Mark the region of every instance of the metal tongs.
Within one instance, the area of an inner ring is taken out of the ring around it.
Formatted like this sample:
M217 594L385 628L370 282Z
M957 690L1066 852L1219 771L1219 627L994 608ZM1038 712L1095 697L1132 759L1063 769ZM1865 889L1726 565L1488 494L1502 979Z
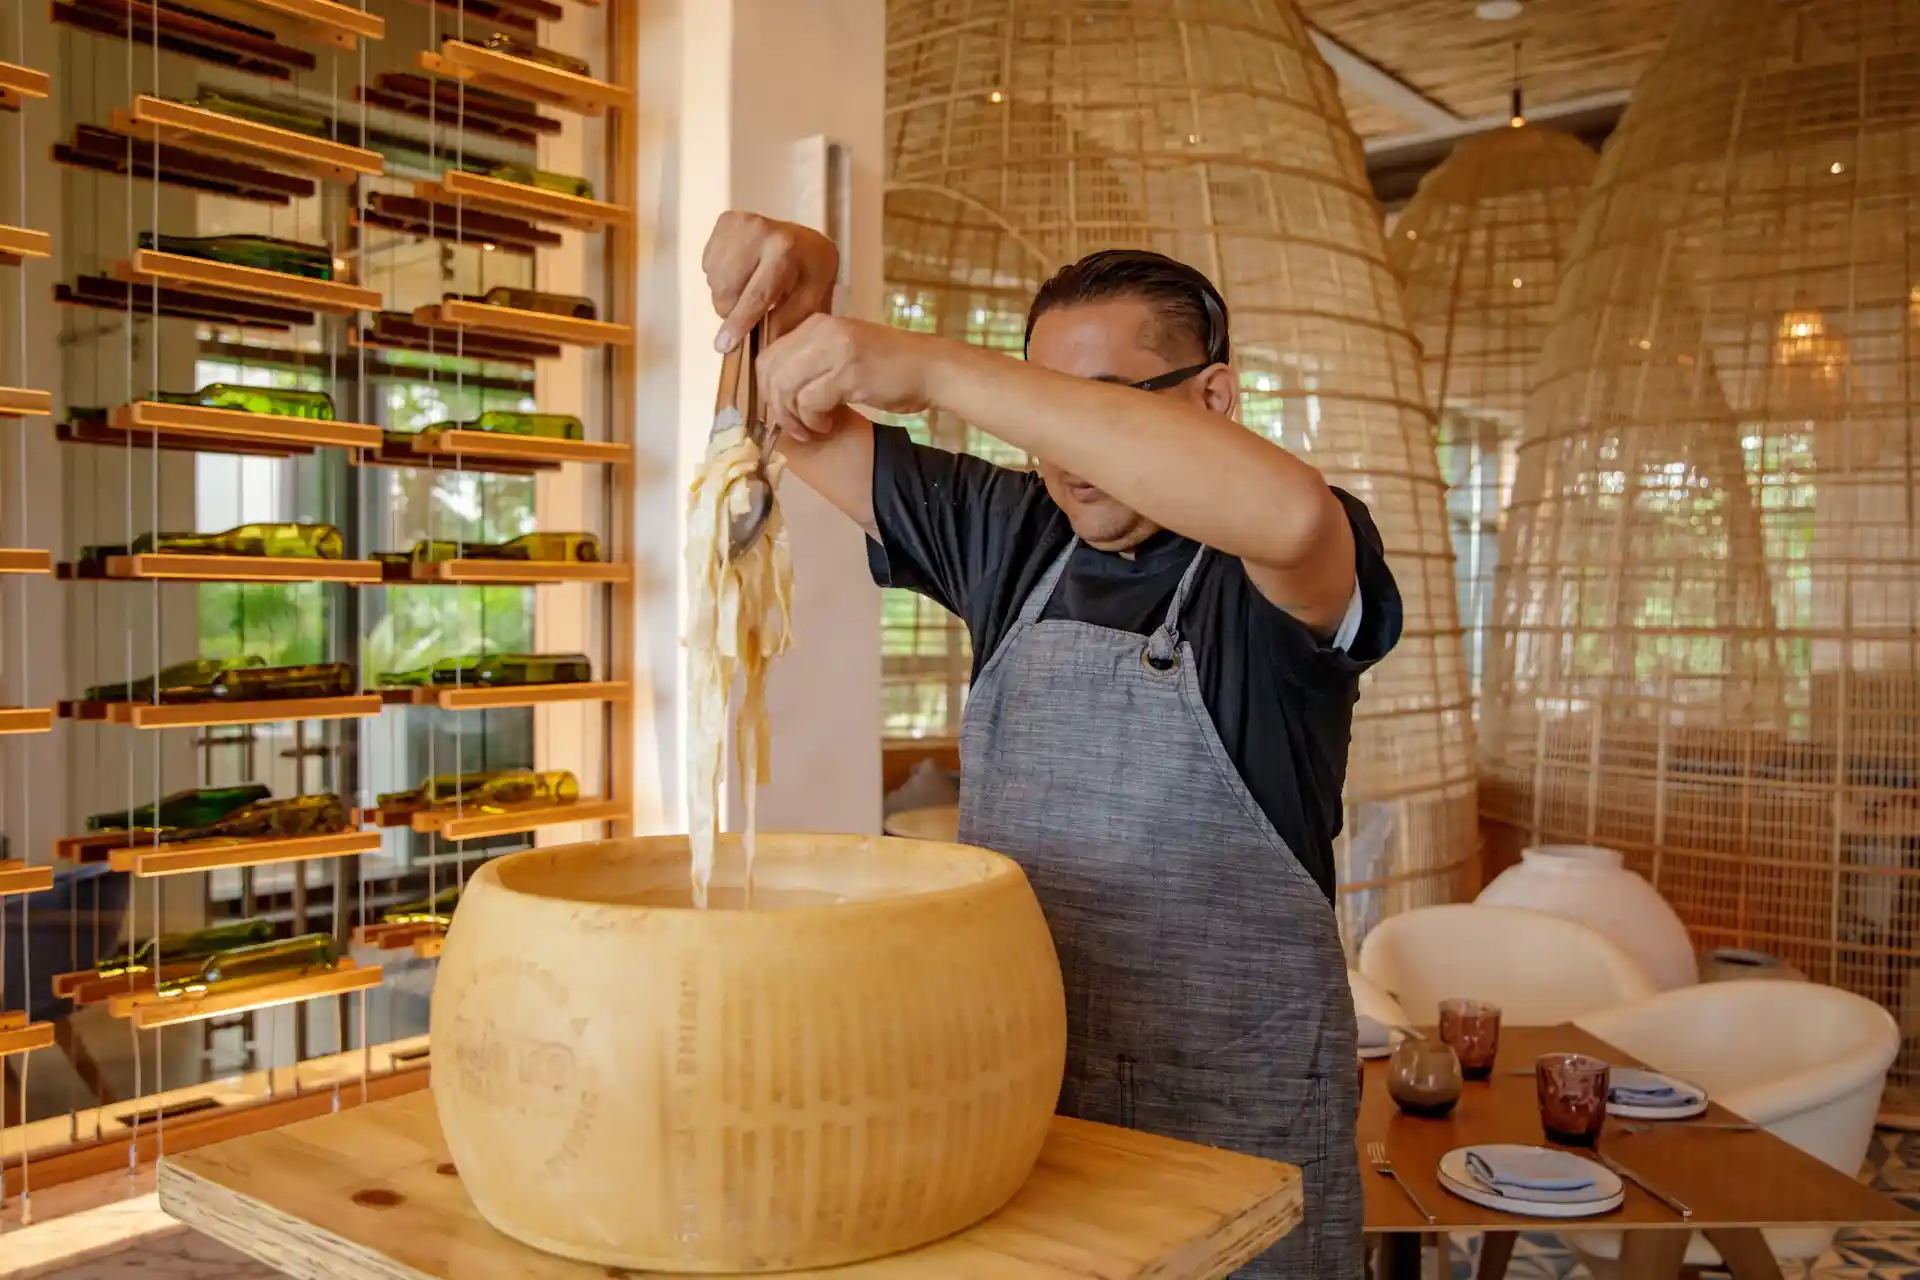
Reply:
M764 321L751 331L746 342L724 356L716 400L715 418L710 438L743 424L747 435L759 445L759 457L754 472L745 480L748 508L729 517L728 560L734 560L750 548L764 532L772 508L773 486L767 470L778 435L778 427L766 421L758 393L756 367L765 328Z

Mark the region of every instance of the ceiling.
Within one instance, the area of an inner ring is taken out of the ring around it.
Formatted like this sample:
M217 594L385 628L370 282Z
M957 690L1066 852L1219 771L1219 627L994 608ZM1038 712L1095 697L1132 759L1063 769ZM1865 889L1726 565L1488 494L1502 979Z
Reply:
M1617 106L1657 54L1681 0L1527 0L1521 16L1504 22L1477 19L1474 0L1296 0L1305 18L1317 30L1322 51L1339 75L1350 119L1372 153L1418 137L1471 132L1507 119L1515 41L1520 41L1521 75L1529 115L1553 115L1553 106L1585 110L1612 98Z

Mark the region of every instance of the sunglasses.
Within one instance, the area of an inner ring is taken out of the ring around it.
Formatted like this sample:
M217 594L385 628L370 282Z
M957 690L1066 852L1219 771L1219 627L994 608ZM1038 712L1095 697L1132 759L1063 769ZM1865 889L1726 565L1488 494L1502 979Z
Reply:
M1209 361L1165 372L1140 381L1124 384L1134 389L1152 392L1168 389L1179 385L1197 376L1213 366L1217 362Z

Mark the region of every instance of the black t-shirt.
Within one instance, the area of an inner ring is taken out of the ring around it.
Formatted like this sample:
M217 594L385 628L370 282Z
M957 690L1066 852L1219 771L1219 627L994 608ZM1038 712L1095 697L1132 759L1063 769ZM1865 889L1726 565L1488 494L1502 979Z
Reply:
M1247 788L1304 867L1331 899L1334 885L1333 843L1342 823L1341 799L1359 675L1394 646L1401 631L1401 601L1374 525L1363 502L1336 488L1353 524L1362 607L1361 627L1343 652L1259 594L1237 559L1209 553L1182 611L1180 634L1193 645L1203 699L1222 741ZM881 542L868 541L870 567L878 585L913 589L964 619L972 638L975 676L1013 626L1023 602L1072 537L1070 524L1035 474L916 444L899 428L877 427L872 501ZM1041 618L1073 620L1147 636L1160 625L1198 543L1163 530L1125 556L1079 544Z

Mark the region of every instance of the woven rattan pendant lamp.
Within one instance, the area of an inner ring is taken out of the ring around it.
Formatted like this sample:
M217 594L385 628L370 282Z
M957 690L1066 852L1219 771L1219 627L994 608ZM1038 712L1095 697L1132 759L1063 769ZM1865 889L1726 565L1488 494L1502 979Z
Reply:
M1033 289L1052 269L1098 247L1151 246L1208 271L1230 303L1246 421L1307 458L1371 505L1404 597L1406 624L1399 650L1368 677L1356 712L1340 850L1343 922L1351 946L1382 913L1452 898L1475 847L1471 722L1433 426L1359 148L1329 73L1293 6L1278 0L893 0L889 7L887 264L896 316L902 323L1018 348L1020 324Z
M1451 518L1469 674L1478 696L1497 552L1529 378L1545 341L1559 277L1599 157L1572 135L1522 121L1516 92L1515 124L1465 140L1425 178L1394 224L1388 240L1389 261L1403 284L1408 322L1422 345L1425 388L1436 415Z
M1531 837L1620 847L1677 907L1702 945L1741 944L1779 953L1808 973L1882 1000L1920 1035L1916 926L1920 912L1920 530L1916 530L1920 312L1920 8L1909 0L1690 0L1609 146L1571 253L1529 411L1501 566L1483 724L1486 811ZM1895 1077L1913 1083L1920 1060L1903 1059Z

